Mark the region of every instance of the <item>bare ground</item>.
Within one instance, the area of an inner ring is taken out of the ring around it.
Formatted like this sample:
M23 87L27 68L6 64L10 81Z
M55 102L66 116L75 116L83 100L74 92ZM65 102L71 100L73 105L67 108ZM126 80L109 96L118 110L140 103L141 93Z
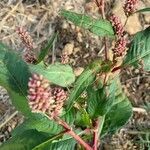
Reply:
M89 1L81 0L42 0L38 1L34 0L27 1L29 0L2 0L0 3L0 41L7 44L10 47L17 50L22 52L24 49L24 47L17 35L15 31L17 26L24 26L30 33L34 40L37 50L38 51L47 41L54 31L59 31L60 36L55 47L58 54L65 48L68 43L71 46L70 51L71 55L70 62L76 71L79 72L92 60L103 55L101 51L103 49L101 39L88 32L73 25L69 23L64 20L59 15L59 10L63 8L63 9L67 9L82 13L87 13L95 17L99 17L95 5ZM117 133L112 137L108 137L104 139L101 148L107 150L146 150L150 149L150 119L149 115L150 111L150 73L146 73L137 69L129 68L121 73L123 87L128 97L129 97L134 108L134 114L129 123L125 126ZM13 106L12 106L6 91L2 88L0 88L0 142L3 142L9 138L11 130L20 123L21 123L23 119L22 115L17 112ZM139 14L133 17L134 21L129 21L126 30L131 35L138 31L143 29L147 27L150 23L150 17L146 14ZM108 13L112 10L113 12L120 10L120 1L114 0L107 0L107 9ZM139 7L146 7L150 6L150 2L148 0L140 1ZM136 21L136 24L132 23Z

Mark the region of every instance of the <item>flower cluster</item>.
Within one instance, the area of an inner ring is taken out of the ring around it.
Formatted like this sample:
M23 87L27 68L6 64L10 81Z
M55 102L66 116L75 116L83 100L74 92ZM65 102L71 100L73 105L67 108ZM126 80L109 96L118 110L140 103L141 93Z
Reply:
M28 86L29 88L28 93L29 105L33 112L34 110L34 112L39 111L44 112L44 113L49 111L49 110L51 103L53 103L51 95L51 89L49 83L46 79L44 79L42 75L34 74L33 73L32 77L29 78Z
M115 58L116 57L120 57L124 55L126 50L126 46L127 42L125 38L121 37L123 38L118 39L116 43L115 42L115 46L113 50Z
M28 51L28 50L24 52L23 56L22 56L24 60L28 63L34 64L38 61L37 60L33 52L32 51Z
M117 40L115 44L115 46L112 50L114 54L114 60L116 57L120 57L124 55L126 50L126 43L127 43L124 37L124 29L122 24L118 17L113 14L112 15L110 18L110 22L111 22L115 32L117 36Z
M62 112L62 110L64 103L67 98L67 93L64 91L65 90L59 87L56 87L52 89L52 92L53 98L55 101L55 108L54 106L53 110L51 114L52 118L55 116L59 116Z
M16 31L20 37L22 41L25 45L27 48L27 49L32 50L34 46L33 40L29 33L22 27L17 27Z
M138 0L126 0L123 8L124 8L125 15L128 17L129 16L133 13L134 13L135 9L135 5L137 4Z
M45 113L52 119L55 117L59 116L61 114L64 102L66 100L67 96L66 92L61 88L51 88L48 80L44 79L43 75L33 74L31 78L29 79L28 86L28 95L29 105L32 111L35 112L41 112Z
M118 37L122 37L124 34L124 29L122 24L118 17L116 15L112 14L110 18L110 21L113 27L115 32Z
M25 45L27 49L23 54L23 58L26 62L31 63L35 63L36 62L36 58L32 50L33 50L34 46L33 40L28 32L22 27L18 27L16 30L16 31L20 37L22 41Z

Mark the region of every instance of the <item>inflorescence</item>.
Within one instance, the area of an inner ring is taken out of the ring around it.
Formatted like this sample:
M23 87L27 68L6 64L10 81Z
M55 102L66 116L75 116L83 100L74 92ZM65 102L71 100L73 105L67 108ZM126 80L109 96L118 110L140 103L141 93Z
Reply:
M136 9L135 5L137 4L138 0L126 0L123 8L124 8L125 15L128 17L133 13L134 13L134 12Z
M16 31L18 34L21 40L24 44L27 49L26 50L23 55L23 58L26 62L31 63L35 63L36 61L36 57L33 52L34 47L34 43L32 38L28 32L22 27L17 27Z
M34 74L29 78L28 87L28 95L29 105L33 113L34 112L41 112L47 114L51 119L58 116L62 113L63 106L65 101L67 98L67 94L61 87L57 87L51 88L50 85L49 81L45 79L42 75Z

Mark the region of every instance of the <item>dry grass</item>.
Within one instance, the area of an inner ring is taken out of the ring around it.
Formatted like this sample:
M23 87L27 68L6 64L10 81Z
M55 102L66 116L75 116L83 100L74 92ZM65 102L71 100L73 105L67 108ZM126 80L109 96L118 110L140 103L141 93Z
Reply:
M17 26L22 26L26 28L30 33L33 38L37 48L39 50L52 34L54 32L58 30L61 32L60 41L59 45L57 47L62 50L65 44L73 41L75 46L81 50L77 55L73 55L72 61L74 62L75 66L77 66L82 63L79 61L83 60L83 64L87 63L91 57L91 56L95 57L96 53L95 52L101 44L98 38L92 40L91 35L89 39L89 34L82 32L80 34L78 33L79 29L76 29L75 26L66 24L66 22L61 20L58 16L59 16L59 10L63 8L80 12L84 12L84 0L41 0L41 4L37 1L33 2L30 0L24 2L24 3L20 0L0 0L0 41L6 44L10 47L19 51L23 51L24 47L20 40L15 30ZM132 100L133 105L136 107L134 116L128 125L118 134L114 135L112 141L109 138L110 146L118 145L118 150L124 149L139 150L140 144L134 144L137 139L143 138L143 134L141 135L140 133L149 128L149 114L144 110L148 107L144 108L145 102L150 103L150 79L149 74L145 74L145 76L143 72L134 73L133 69L129 69L123 73L123 78L122 83L125 84L125 88L128 95ZM8 127L15 122L12 128L16 126L20 120L15 118L19 117L20 119L20 115L16 117L16 114L10 119L11 115L16 112L9 102L8 100L8 96L4 90L0 88L0 115L3 119L0 120L0 123L5 123L9 121L9 123L0 130L0 142L6 140L10 136L6 137L5 131L9 132L12 130ZM143 122L145 128L140 128ZM79 34L82 37L81 42L79 38ZM90 9L95 12L95 9L90 7ZM65 27L65 32L61 29ZM90 55L90 50L93 52ZM113 149L117 150L114 146ZM128 145L131 147L129 149Z

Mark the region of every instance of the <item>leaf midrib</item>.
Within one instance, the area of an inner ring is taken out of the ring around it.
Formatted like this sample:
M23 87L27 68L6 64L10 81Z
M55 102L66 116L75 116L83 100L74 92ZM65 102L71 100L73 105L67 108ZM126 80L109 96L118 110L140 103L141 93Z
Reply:
M143 55L141 53L141 56L137 56L131 60L127 63L124 63L123 66L128 65L129 65L136 62L137 61L138 61L142 58L146 57L146 56L150 55L150 51L146 51Z

